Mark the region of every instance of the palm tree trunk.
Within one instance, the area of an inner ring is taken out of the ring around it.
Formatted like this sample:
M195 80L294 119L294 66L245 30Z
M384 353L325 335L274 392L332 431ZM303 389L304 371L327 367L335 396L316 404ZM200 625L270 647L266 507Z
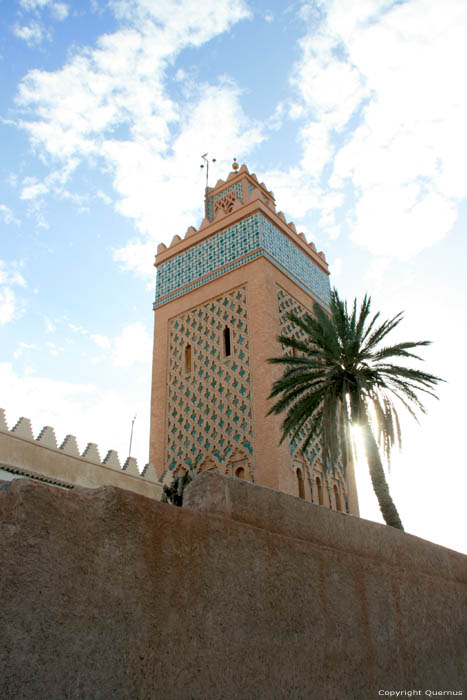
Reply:
M381 512L386 523L392 527L404 530L400 517L389 492L389 488L385 476L378 447L366 415L366 411L360 412L360 423L366 455L372 483L375 493L377 497Z

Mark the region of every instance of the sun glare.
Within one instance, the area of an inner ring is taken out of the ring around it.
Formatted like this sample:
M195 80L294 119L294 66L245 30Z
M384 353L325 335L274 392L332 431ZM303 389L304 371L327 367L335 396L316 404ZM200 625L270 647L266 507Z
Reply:
M355 469L355 475L359 502L360 516L367 519L379 522L383 522L383 520L375 494L372 485L365 454L362 432L359 426L351 426L351 434L353 446L353 453Z

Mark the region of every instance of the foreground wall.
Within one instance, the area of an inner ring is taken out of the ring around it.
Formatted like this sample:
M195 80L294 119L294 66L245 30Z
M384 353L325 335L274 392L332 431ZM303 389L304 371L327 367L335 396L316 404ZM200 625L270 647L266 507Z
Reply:
M3 484L0 489L0 636L0 697L33 699L224 700L290 699L295 700L377 700L383 691L420 689L462 691L467 672L467 557L384 526L348 516L236 479L205 472L187 489L186 506L182 510L118 488L59 490L23 479Z

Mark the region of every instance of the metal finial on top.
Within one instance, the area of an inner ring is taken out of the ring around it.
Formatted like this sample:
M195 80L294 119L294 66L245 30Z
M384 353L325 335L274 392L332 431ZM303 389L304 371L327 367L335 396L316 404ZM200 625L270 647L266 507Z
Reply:
M208 186L209 165L209 160L207 157L208 153L206 153L200 157L205 161L206 166L206 190L207 190ZM212 158L210 162L215 163L216 162L216 158ZM205 166L205 165L201 163L200 168L204 168Z
M200 169L206 167L206 174L205 195L205 218L208 218L208 193L209 189L208 184L209 168L209 164L208 153L204 153L201 157L205 162L206 166L203 164L200 165ZM211 162L214 163L216 162L216 159L212 157Z
M239 164L238 166L237 159L235 158L233 158L232 168L235 172L236 171L239 169Z

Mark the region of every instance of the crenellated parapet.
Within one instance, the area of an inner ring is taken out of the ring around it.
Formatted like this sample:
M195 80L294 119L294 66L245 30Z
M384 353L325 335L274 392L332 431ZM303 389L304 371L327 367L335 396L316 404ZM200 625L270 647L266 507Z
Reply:
M283 211L276 212L275 198L273 192L267 189L264 182L260 183L256 175L250 172L244 163L238 171L232 171L226 180L219 179L214 187L207 189L207 210L208 216L204 218L198 230L194 226L189 226L183 238L178 235L174 235L168 248L163 242L158 245L156 260L159 255L168 253L165 257L170 256L171 251L178 253L178 247L183 248L180 244L193 237L200 232L210 228L215 223L255 202L260 202L273 212L276 216L287 228L287 232L303 242L320 264L328 271L325 255L322 251L318 253L313 242L308 243L305 234L297 231L295 224L287 221Z
M264 257L289 277L316 301L326 308L330 300L329 270L324 253L318 252L313 242L308 242L304 233L298 231L294 223L287 220L282 211L276 211L274 194L244 165L231 172L225 180L219 179L214 187L206 189L205 216L198 230L190 225L183 238L175 234L168 248L163 242L158 246L155 264L158 270L154 308L161 306L230 271L259 257Z
M15 477L7 475L22 475L41 481L72 487L78 486L91 487L113 485L145 495L159 500L162 494L162 486L158 480L153 464L146 464L140 473L136 458L129 457L122 463L117 452L111 449L102 460L97 443L89 442L81 454L75 436L67 434L59 446L54 429L44 425L35 438L30 418L20 417L10 431L4 409L0 409L0 480Z

